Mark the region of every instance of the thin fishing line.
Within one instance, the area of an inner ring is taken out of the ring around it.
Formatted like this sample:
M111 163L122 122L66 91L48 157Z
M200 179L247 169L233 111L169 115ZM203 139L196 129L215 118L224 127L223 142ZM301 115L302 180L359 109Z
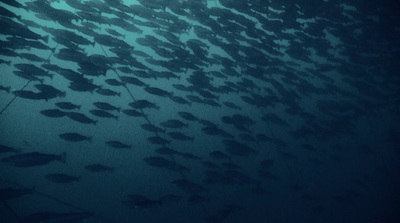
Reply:
M137 101L127 86L121 79L121 77L118 72L112 64L112 67L114 71L118 77L121 82L123 83L123 87L126 89L133 101ZM178 171L182 177L186 180L188 180L187 178L181 169L179 169L179 165L176 161L172 154L169 154L169 156L171 160L178 169ZM142 114L143 118L147 121L148 124L152 124L151 122L145 114L142 108L139 109ZM200 202L200 204L205 211L208 216L209 214L209 212L204 203L205 202ZM99 44L106 57L108 58L108 55L101 44ZM167 148L167 147L166 143L162 143L163 147ZM160 137L158 133L156 132L153 133L158 137Z
M4 111L13 103L18 96L16 95L14 95L14 96L0 112L0 117ZM56 47L54 49L51 53L43 63L42 65L46 64L49 60L52 55L53 55L59 44L57 43ZM31 79L19 90L21 91L23 90L31 83L33 79Z
M70 203L66 202L55 197L39 191L34 188L29 188L20 184L19 183L8 180L1 177L0 176L0 180L7 183L18 187L21 188L33 191L33 193L34 193L52 200L62 204L68 207L70 207L74 209L89 213L91 213L95 214L95 217L99 218L111 223L115 223L117 222L110 219L108 219L108 218L96 213L92 212L80 207ZM19 216L13 211L11 207L7 206L6 206L14 215ZM17 218L19 219L19 222L21 222L21 220L18 216Z
M8 209L17 220L19 223L23 222L22 221L16 212L7 204L5 200L0 200L2 204L7 208L5 209Z

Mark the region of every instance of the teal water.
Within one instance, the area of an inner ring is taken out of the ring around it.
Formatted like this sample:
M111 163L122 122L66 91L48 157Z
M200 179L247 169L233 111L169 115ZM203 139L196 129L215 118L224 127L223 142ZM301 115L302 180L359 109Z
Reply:
M19 1L24 8L12 6L3 1L0 5L17 16L2 14L2 23L0 55L1 62L0 121L0 192L2 222L40 222L27 218L33 214L45 212L63 213L90 212L89 216L47 216L46 222L252 222L397 222L400 199L399 189L399 83L398 68L400 24L396 15L397 5L336 1L307 2L241 1L70 1ZM47 98L29 99L23 96L15 97L21 89L41 94L37 80L30 81L15 74L19 64L31 64L41 68L52 77L40 76L39 72L21 71L42 79L42 83L53 87L66 94ZM6 160L11 157L32 152L58 155L65 153L65 163L56 160L46 164L19 168ZM59 70L48 69L46 63L74 71L95 85L92 91L71 90L71 81ZM156 108L135 109L146 116L128 116L123 110L134 109L128 104L140 100L146 100L155 104ZM105 102L119 108L109 112L113 118L95 116L90 110L97 109L94 102ZM78 112L96 121L96 125L74 121L70 112ZM86 137L83 141L74 142L60 137L62 133L78 133ZM45 116L41 112L48 109L58 109L65 114L57 118ZM79 110L68 110L57 107L58 102L69 102L80 106ZM11 192L7 188L28 189L28 193L9 198ZM100 164L111 169L101 172L90 171L87 165ZM71 32L84 38L65 38L65 33L58 36L52 30ZM97 89L108 89L120 94L114 97L98 94ZM169 120L180 120L185 127L173 128L164 123ZM126 82L121 76L135 77L146 86ZM157 133L144 129L143 124L151 124L163 130ZM130 148L115 148L109 145L110 140L125 144ZM26 41L39 42L50 49L36 49ZM65 174L73 178L59 181L49 174ZM63 58L61 54L66 48L80 54ZM27 29L43 37L39 39L23 34ZM150 92L149 88L162 89L165 96ZM151 142L151 137L160 137L169 143ZM180 140L172 131L188 136L189 140ZM104 42L95 37L101 33L111 39ZM182 112L191 113L197 120L182 117ZM110 84L109 78L123 83L120 87ZM39 56L43 61L36 61L25 53ZM108 34L107 29L112 29L122 36ZM162 77L160 72L169 72L172 78ZM120 71L121 66L134 71L126 73ZM115 54L115 49L129 54ZM8 146L19 150L7 152Z

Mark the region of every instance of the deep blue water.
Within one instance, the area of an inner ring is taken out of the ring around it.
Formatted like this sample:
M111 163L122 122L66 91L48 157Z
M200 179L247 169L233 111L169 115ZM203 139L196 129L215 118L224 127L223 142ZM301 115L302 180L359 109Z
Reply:
M1 1L0 92L0 222L41 222L35 214L42 213L42 222L158 222L397 222L400 203L399 159L400 155L400 104L399 47L400 27L398 13L399 5L387 2L307 1L196 1L192 0L92 1L69 0L65 1L16 1L22 5ZM131 104L146 99L153 107L140 108ZM60 102L68 102L80 107L71 110L60 107ZM117 107L111 110L96 107L96 101ZM45 158L32 157L34 153L51 155L47 163L40 163ZM99 163L106 170L97 172L87 166ZM109 89L118 95L102 95L100 89ZM66 133L77 133L73 139L59 136ZM60 117L50 117L44 114L48 109L53 116L58 112ZM162 129L158 132L149 130L149 125ZM87 214L82 219L71 212ZM76 115L88 117L88 124ZM131 83L127 76L141 82ZM167 120L180 121L168 125ZM140 115L128 115L128 110Z

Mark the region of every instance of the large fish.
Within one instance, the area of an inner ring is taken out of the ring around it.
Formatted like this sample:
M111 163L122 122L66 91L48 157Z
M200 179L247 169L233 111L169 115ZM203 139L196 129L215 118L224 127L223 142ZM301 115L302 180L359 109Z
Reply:
M60 154L48 154L36 152L32 152L30 153L26 153L18 154L4 158L1 161L17 167L28 167L44 165L54 161L58 161L64 163L66 162L66 153L64 152Z

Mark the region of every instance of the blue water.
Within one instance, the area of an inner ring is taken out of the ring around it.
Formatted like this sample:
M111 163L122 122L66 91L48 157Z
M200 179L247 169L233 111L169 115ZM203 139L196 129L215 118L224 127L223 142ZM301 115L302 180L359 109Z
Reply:
M146 69L131 67L136 72L127 74L117 70L122 61L111 62L115 55L109 45L78 45L87 56L99 55L111 64L105 75L93 76L81 71L78 63L57 58L59 51L68 48L43 29L29 24L23 25L37 34L50 37L48 42L36 40L55 50L17 49L6 31L0 35L2 42L0 59L10 62L0 64L0 85L11 90L0 90L0 145L20 149L19 153L0 152L0 188L33 189L30 193L7 200L1 192L0 222L21 222L32 214L46 211L55 213L86 212L93 213L83 222L397 222L400 205L399 157L400 141L399 47L400 25L397 13L398 5L336 1L301 2L297 3L277 1L124 1L91 1L114 11L101 13L101 19L119 18L136 26L140 32L128 31L101 21L88 23L101 27L92 31L123 41L150 57L132 54ZM14 96L19 89L36 92L38 81L29 81L14 74L17 69L14 65L22 63L40 67L47 63L78 72L98 86L118 92L121 96L106 96L93 92L75 91L69 88L70 82L57 72L49 71L54 77L43 77L43 83L66 93L65 97L35 100ZM71 21L74 29L54 19L44 20L36 8L24 9L0 3L3 7L24 19L10 18L15 22L32 21L41 26L74 32L94 43L94 37L77 29L88 21L80 19ZM66 154L66 163L55 161L48 164L29 167L16 167L4 161L7 157L31 152L50 154ZM57 102L70 102L81 106L79 112L96 121L96 125L77 122L68 117L53 118L42 115L41 110L56 109ZM151 87L162 89L185 99L190 104L180 104L167 97L157 96L136 85L114 86L107 83L106 79L120 80L120 75L135 77ZM142 109L147 118L127 116L123 111L130 108L129 103L144 99L155 103L160 109ZM109 112L118 118L104 118L93 115L89 110L96 109L93 102L105 102L122 109ZM170 58L139 42L149 34L166 45ZM133 193L157 202L153 205L132 207L125 203ZM171 71L177 78L151 78L138 76L137 70L152 72ZM77 15L78 10L67 4L75 1L49 1L50 7ZM69 183L55 183L45 176L54 173L68 174L79 179ZM74 142L63 140L59 135L71 131L93 139ZM48 61L37 62L18 56L6 56L6 48L18 54L31 53ZM189 94L206 100L202 91L216 95L213 105L191 101ZM207 45L204 55L191 49L188 40L198 40ZM84 167L91 164L102 164L114 170L104 172L91 172ZM166 127L161 123L176 118L188 126L175 129ZM167 131L155 134L142 128L141 124L152 124ZM106 141L117 141L129 145L130 149L118 149L107 145ZM184 141L172 138L167 132L179 132L194 139ZM179 153L165 156L156 150L165 145ZM148 138L158 136L170 141L167 145L151 143ZM171 2L178 2L187 14L178 16ZM189 23L188 30L174 32L180 20ZM163 157L169 164L145 162L150 157ZM156 33L161 29L176 37L177 43ZM229 135L207 133L205 129L211 125ZM194 121L183 119L178 112L188 112L199 119ZM137 14L123 12L123 5L138 9ZM107 34L109 27L125 36L119 37ZM219 158L209 154L217 150L230 158ZM199 26L212 33L205 37L197 31ZM187 52L190 58L176 56L179 49ZM177 89L176 84L191 87L190 92ZM178 185L175 180L183 180L194 184ZM239 109L227 106L226 102L234 103ZM174 199L160 199L167 195L175 195ZM168 3L164 11L157 6ZM193 195L202 198L192 203ZM247 20L255 26L243 26ZM170 65L178 59L175 69ZM173 20L163 19L174 14ZM29 1L17 1L29 6ZM186 63L198 67L186 68Z

